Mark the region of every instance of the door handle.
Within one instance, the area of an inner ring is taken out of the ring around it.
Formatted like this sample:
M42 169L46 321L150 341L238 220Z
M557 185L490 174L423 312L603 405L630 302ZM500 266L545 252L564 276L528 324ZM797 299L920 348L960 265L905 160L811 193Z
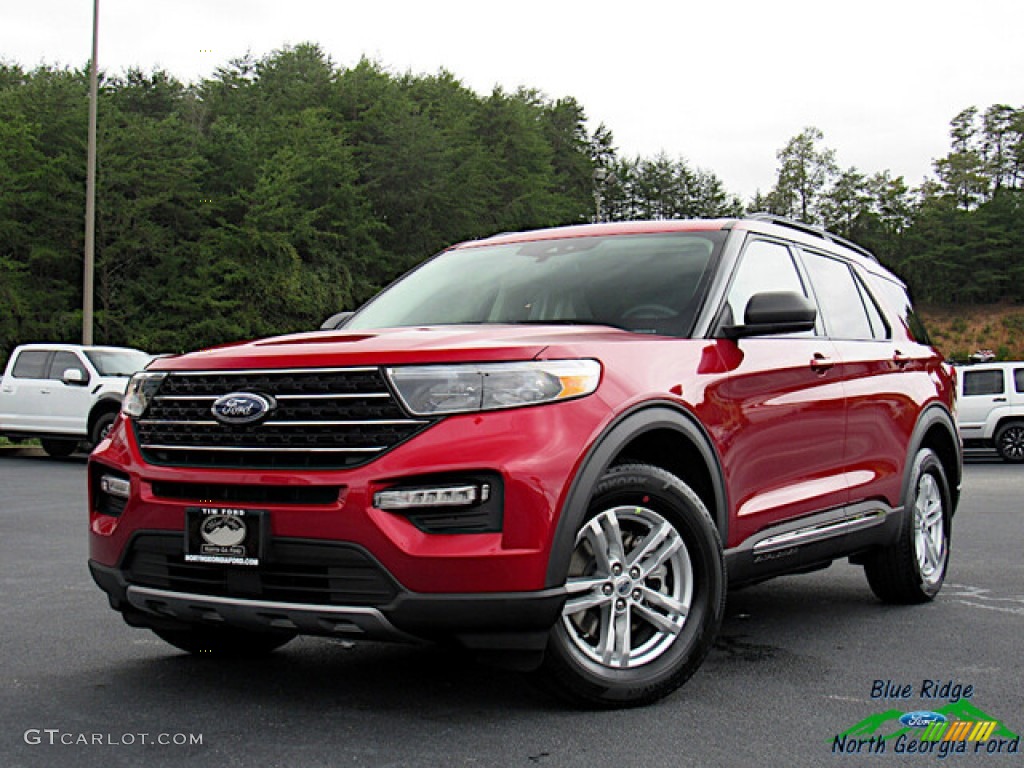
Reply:
M835 363L833 360L820 353L815 353L810 363L811 369L816 373L823 374L834 367Z
M41 391L40 389L40 394L45 395L51 394L51 390L47 389L42 389Z
M1005 397L996 397L995 399L994 397L992 402L997 403L1002 403L1007 402L1007 398Z
M911 358L908 356L903 354L900 350L896 350L893 355L892 361L897 367L902 368L906 367L911 362Z

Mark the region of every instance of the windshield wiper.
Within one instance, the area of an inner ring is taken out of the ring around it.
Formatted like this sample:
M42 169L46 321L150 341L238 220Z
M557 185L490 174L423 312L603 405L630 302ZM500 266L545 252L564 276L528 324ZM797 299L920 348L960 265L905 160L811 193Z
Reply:
M565 319L539 320L529 319L527 320L510 321L512 324L547 325L591 325L596 326L609 327L629 332L634 332L633 329L620 325L606 321L582 319Z

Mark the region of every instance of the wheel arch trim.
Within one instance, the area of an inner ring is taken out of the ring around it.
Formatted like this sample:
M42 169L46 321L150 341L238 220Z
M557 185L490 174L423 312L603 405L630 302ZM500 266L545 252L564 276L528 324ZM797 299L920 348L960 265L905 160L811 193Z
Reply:
M908 450L901 487L901 505L908 497L916 466L915 457L925 444L926 435L935 427L944 430L954 451L954 473L950 473L950 468L943 459L942 454L937 455L947 475L946 480L949 486L948 491L951 497L950 517L954 513L958 504L962 479L962 445L954 418L944 405L933 403L922 412L908 442Z
M91 429L96 420L103 414L111 412L116 415L121 410L122 397L112 394L107 395L102 395L92 406L89 411L87 422L87 431Z
M676 433L691 444L700 454L710 477L715 500L713 507L708 509L723 542L728 538L728 503L724 478L716 449L704 428L693 416L671 401L654 401L641 404L618 416L592 443L572 481L559 515L552 541L545 583L546 588L564 585L575 540L576 532L587 511L593 488L626 446L642 435L657 430L668 430Z

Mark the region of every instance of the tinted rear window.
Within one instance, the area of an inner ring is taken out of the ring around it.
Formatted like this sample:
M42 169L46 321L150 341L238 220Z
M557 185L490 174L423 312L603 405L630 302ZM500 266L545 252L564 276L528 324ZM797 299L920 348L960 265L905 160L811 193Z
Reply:
M963 371L964 391L964 396L990 395L1004 392L1004 378L1002 369L988 369L988 370Z

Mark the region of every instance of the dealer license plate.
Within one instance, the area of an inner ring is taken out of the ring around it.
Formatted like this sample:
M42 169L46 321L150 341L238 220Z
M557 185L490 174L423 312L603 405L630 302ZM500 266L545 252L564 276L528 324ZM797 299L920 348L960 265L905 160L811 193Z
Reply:
M269 516L265 510L213 507L187 507L186 511L185 542L185 561L193 562L247 566L258 566L263 556L263 549L267 537L266 532Z

